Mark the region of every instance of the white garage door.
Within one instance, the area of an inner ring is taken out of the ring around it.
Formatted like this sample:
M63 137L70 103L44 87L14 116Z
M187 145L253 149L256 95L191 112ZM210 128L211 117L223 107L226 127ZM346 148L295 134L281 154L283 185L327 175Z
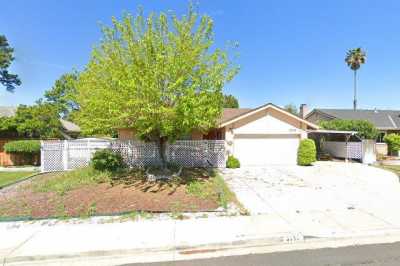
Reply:
M242 166L256 166L284 164L296 164L297 160L297 152L299 144L299 135L262 135L245 134L241 135L235 135L234 142L234 154L239 160Z

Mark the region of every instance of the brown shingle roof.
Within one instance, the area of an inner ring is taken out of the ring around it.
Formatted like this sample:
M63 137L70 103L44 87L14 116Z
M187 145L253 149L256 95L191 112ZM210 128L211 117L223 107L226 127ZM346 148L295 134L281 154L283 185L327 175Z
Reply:
M249 108L224 108L223 111L222 118L217 122L220 124L228 121L234 118L244 114L253 109Z

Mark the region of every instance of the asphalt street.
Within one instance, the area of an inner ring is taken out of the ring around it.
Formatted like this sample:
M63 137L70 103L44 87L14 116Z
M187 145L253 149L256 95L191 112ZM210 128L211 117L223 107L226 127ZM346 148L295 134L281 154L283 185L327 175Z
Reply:
M286 266L400 266L400 241L398 243L344 247L342 248L333 248L284 252L261 254L248 255L242 256L224 257L187 261L167 262L140 264L127 264L123 266L215 266Z

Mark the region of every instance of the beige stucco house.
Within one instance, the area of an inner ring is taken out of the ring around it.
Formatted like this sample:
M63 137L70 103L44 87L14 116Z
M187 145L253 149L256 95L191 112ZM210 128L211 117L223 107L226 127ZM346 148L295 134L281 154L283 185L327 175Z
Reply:
M225 108L216 128L204 134L198 131L194 131L189 138L193 140L225 140L227 153L233 155L238 158L243 166L259 166L271 164L296 164L298 146L301 139L307 138L307 130L313 130L318 129L318 126L286 111L278 106L269 103L254 109L244 108ZM134 129L118 129L119 139L126 140L135 139Z

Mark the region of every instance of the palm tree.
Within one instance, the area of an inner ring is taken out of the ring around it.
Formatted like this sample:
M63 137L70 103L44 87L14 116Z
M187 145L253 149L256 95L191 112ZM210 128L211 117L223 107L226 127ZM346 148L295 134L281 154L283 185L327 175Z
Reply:
M360 66L366 62L366 53L359 47L360 48L350 49L347 53L345 59L345 61L350 68L354 71L354 94L353 109L356 110L357 108L357 71L360 67Z

